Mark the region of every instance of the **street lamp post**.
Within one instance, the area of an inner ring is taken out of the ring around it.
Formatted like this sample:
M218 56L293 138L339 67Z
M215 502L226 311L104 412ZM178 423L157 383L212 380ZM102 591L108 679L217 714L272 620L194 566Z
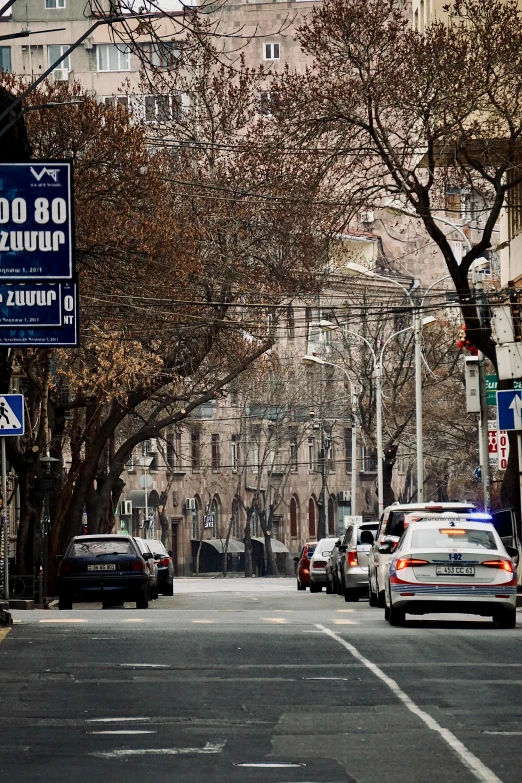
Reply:
M344 367L335 363L327 361L311 354L308 354L303 357L303 363L308 365L315 364L332 366L341 370L345 375L349 385L351 401L352 415L352 420L351 427L352 431L351 444L351 501L350 508L352 516L356 514L356 497L357 475L357 415L356 411L357 401L357 390L350 376Z

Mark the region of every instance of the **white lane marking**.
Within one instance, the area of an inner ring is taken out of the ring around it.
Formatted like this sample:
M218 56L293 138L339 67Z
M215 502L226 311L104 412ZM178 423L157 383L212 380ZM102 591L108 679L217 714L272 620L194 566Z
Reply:
M259 618L264 621L271 622L279 624L287 624L287 621L288 622L286 618L278 617L262 617L264 618Z
M346 619L335 619L331 620L331 622L336 625L358 625L358 622L352 620Z
M351 644L326 627L316 623L316 627L342 645L351 655L362 663L377 677L387 685L394 694L405 706L411 712L422 720L428 728L438 733L441 737L456 753L460 758L464 765L482 783L502 783L495 773L486 766L460 742L451 731L442 727L438 722L422 709L403 691L395 680L385 674L382 670L363 655Z
M61 624L66 623L86 623L87 621L86 619L74 618L68 619L43 619L39 621L40 624L45 623Z
M140 722L145 722L150 720L150 717L107 717L105 718L86 719L86 722L93 723L101 723Z
M139 622L145 622L144 618L129 618L127 619L122 619L121 621L122 623Z
M522 736L522 731L483 731L482 733L490 735L516 736Z
M339 610L335 610L339 613L352 613L355 611L352 609L337 609Z
M158 732L154 730L133 730L129 729L127 730L115 730L93 731L89 732L90 734L95 735L132 735L153 734Z
M226 743L218 743L214 744L208 743L202 748L191 747L185 748L168 748L146 749L119 749L111 751L90 753L89 755L104 758L124 758L129 756L152 755L182 755L205 754L217 754L222 752Z
M307 765L304 763L278 762L262 762L257 763L235 763L234 766L238 767L261 768L293 768L304 767Z
M302 678L305 680L329 680L340 681L338 680L344 681L348 681L348 678L338 677L310 677L306 678Z
M120 667L141 668L149 668L156 669L169 668L169 665L156 664L140 663L124 663L120 665L119 663Z
M215 622L214 621L207 619L195 619L197 620L192 620L192 623L199 624L212 624Z

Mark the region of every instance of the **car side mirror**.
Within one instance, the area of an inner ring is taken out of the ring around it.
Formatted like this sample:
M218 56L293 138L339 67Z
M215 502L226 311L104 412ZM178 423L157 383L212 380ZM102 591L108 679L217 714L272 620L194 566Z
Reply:
M518 549L514 547L506 546L505 548L508 554L512 559L515 564L518 565L519 561L519 554Z
M293 560L296 563L298 563L300 559L299 557L294 557Z
M172 556L172 550L168 550L168 554L171 558Z
M57 564L61 562L64 559L64 555L56 555L55 557L55 561Z
M149 560L154 557L153 556L152 553L143 553L142 556L144 560Z
M339 551L342 553L346 553L348 549L348 546L346 545L340 545L339 547Z
M391 554L395 550L397 542L391 539L385 538L381 544L378 548L379 553L384 554Z

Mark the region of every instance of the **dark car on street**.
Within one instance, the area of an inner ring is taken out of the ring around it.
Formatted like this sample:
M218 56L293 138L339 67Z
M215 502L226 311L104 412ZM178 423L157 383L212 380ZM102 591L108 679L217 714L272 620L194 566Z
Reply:
M123 601L135 601L138 609L148 609L150 575L146 560L154 555L141 554L131 535L96 535L78 536L72 539L59 565L58 582L59 610L72 609L73 603L99 601L106 605Z
M165 596L172 596L174 593L174 568L172 559L161 540L155 539L148 539L147 544L154 555L158 570L158 577L157 579L158 591Z
M317 540L312 542L307 542L303 547L299 558L294 558L294 562L296 563L297 585L297 591L306 590L306 587L310 587L310 561L317 545Z
M158 581L158 568L154 553L150 546L151 541L148 539L143 539L139 537L134 537L134 540L142 556L146 561L150 576L149 587L149 598L153 600L157 598L159 594Z

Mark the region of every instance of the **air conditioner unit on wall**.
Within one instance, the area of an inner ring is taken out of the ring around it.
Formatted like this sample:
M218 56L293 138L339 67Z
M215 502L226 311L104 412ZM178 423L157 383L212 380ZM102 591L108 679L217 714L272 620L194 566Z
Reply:
M83 45L86 50L92 50L94 47L94 42L92 37L88 37L88 38L84 40Z
M185 506L186 510L196 510L196 499L194 498L187 498L185 502Z
M130 516L132 515L133 507L132 501L129 500L125 500L120 502L120 516Z
M57 69L53 71L53 78L55 82L65 82L69 80L69 73L68 69Z
M338 494L338 502L342 504L343 503L349 503L351 499L351 492L349 491L339 491Z

